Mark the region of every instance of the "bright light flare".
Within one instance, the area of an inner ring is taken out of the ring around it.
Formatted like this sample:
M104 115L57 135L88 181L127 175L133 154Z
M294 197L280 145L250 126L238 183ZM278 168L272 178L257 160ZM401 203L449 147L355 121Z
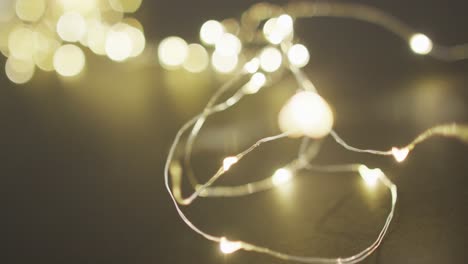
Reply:
M242 247L242 243L237 241L235 242L227 240L225 237L222 237L220 243L220 249L223 254L230 254L235 252L241 249Z
M280 112L279 117L279 128L285 133L289 133L289 136L293 137L308 136L312 138L321 138L329 134L332 128L334 120L332 111L329 105L321 96L314 92L303 91L294 95L285 105Z
M281 168L276 171L272 177L272 181L275 186L280 186L290 182L293 176L292 172L288 169L284 168Z
M433 44L431 40L426 35L419 33L413 35L410 39L409 43L411 48L414 53L418 54L425 55L431 52L433 47Z
M228 157L223 160L223 167L224 171L228 171L232 166L233 165L237 163L238 162L238 158L233 156L234 157Z
M404 161L407 157L409 153L409 149L407 148L403 148L401 149L394 147L391 150L392 154L396 161L400 163Z

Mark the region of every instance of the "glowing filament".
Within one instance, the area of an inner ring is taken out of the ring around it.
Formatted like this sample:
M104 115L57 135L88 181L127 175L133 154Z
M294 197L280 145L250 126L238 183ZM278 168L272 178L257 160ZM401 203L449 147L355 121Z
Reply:
M291 180L293 176L292 172L288 169L284 168L281 168L276 171L272 177L272 181L275 186L279 186L283 185L287 183Z
M222 253L226 254L230 254L235 252L242 248L242 246L241 242L235 242L227 240L225 237L222 237L220 243L220 249Z
M361 176L364 180L367 186L372 187L376 186L377 183L379 179L383 174L383 172L379 169L370 169L364 165L360 165L358 170Z
M224 171L228 171L231 167L233 165L237 163L238 162L238 158L236 157L228 157L223 160L223 167Z
M392 153L392 154L397 162L403 162L407 157L409 153L409 149L407 148L399 149L395 147L393 147L391 151Z
M431 52L433 47L433 43L432 42L426 35L419 33L414 35L413 35L410 40L410 46L413 52L417 54L425 55Z

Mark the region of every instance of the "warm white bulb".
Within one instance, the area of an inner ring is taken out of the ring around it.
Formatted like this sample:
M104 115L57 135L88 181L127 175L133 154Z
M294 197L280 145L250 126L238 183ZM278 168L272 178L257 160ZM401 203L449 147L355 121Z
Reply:
M171 69L177 68L183 64L188 54L188 44L183 39L179 37L172 36L165 39L159 44L158 51L158 55L160 63L163 67Z
M289 136L294 137L307 136L313 138L321 138L329 134L332 128L334 120L332 111L329 105L321 96L314 92L307 91L303 91L294 95L285 105L282 109L279 115L279 126L282 132L290 134Z
M404 148L400 149L395 147L393 147L391 151L392 153L392 154L397 162L403 162L407 157L409 153L409 149L408 148Z
M211 61L213 67L217 72L225 74L233 72L236 68L238 64L238 55L223 55L215 51L212 56Z
M235 242L227 240L225 237L222 237L220 243L220 249L222 253L226 254L230 254L235 252L241 249L242 247L242 243L240 242Z
M309 61L310 57L308 49L303 45L301 44L294 44L288 51L288 57L289 63L296 67L301 68L307 65Z
M54 68L60 76L68 77L72 77L77 75L81 73L85 66L85 56L83 52L79 47L72 44L66 44L57 49L54 55L53 62Z
M241 52L242 48L242 46L241 42L238 37L234 35L229 33L224 33L216 43L216 52L224 56L230 56L237 55Z
M263 70L267 72L274 72L278 70L281 67L282 63L282 55L280 51L276 48L272 47L268 47L264 49L263 49L260 55L260 65Z
M244 67L245 70L249 73L253 74L257 72L260 66L260 60L257 58L253 58L253 59L246 63Z
M418 54L425 55L431 52L433 47L433 43L432 42L426 35L419 33L418 34L414 34L410 39L409 43L411 48L414 53Z
M224 29L223 25L219 22L214 20L209 20L202 25L200 32L200 38L202 42L208 45L214 45L221 37L224 33Z
M293 19L288 15L282 15L277 18L273 18L268 20L265 24L263 28L263 32L266 39L272 44L276 45L281 43L285 39L292 34L293 30Z
M86 22L82 15L77 12L72 11L63 14L59 19L57 23L57 32L61 39L65 41L72 42L77 42L81 40L84 36L86 32Z
M287 183L291 180L293 176L292 172L288 169L284 168L281 168L276 171L272 177L272 181L275 186L278 186L283 185Z
M360 165L362 166L359 166L358 170L361 176L365 182L369 187L375 187L379 179L383 174L383 172L379 169L370 169L366 166L364 165Z
M233 165L237 163L238 162L238 158L236 157L228 157L223 160L223 167L224 171L228 171L232 166Z
M249 82L244 86L243 91L244 93L249 94L254 94L256 93L265 85L266 81L266 76L262 73L258 72L254 74L253 74Z
M122 24L117 24L109 30L106 37L105 48L106 53L108 57L112 60L119 62L123 61L129 58L132 54L133 49L133 45L132 40L124 25Z

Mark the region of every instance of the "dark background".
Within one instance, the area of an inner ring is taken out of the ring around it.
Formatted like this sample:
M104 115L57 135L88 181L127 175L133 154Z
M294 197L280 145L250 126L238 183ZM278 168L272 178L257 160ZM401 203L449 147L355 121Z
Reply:
M219 253L218 246L203 239L186 227L178 217L163 186L163 163L173 136L182 123L201 110L208 97L221 82L208 73L196 75L180 72L166 72L158 66L154 51L158 40L169 35L179 35L191 42L196 42L200 25L206 20L237 17L255 1L186 0L146 1L135 15L145 27L149 57L120 64L87 53L87 68L80 80L64 80L51 73L37 72L30 84L18 86L8 81L4 73L0 74L0 205L0 263L285 263L268 257L242 251L226 257ZM334 108L337 131L353 145L381 149L405 144L427 128L444 122L468 122L468 61L447 63L412 54L404 42L376 26L348 20L316 19L297 22L298 37L311 51L311 61L306 70L322 94ZM329 257L347 256L362 250L374 240L389 210L389 197L385 189L367 190L356 175L325 175L310 173L277 190L237 199L201 199L185 211L196 224L210 233L245 240L295 254ZM316 163L320 164L362 162L372 167L381 167L399 187L399 198L395 218L381 248L363 263L465 263L467 258L468 211L467 146L453 139L434 138L419 146L404 163L398 164L389 158L345 152L330 140L326 141ZM267 89L241 103L238 107L218 117L203 131L196 150L195 169L205 179L226 156L244 148L258 138L276 133L276 115L283 102L295 89L286 82ZM449 45L468 42L467 1L418 0L414 1L355 1L371 4L392 14L430 36L436 42ZM250 156L227 176L233 184L269 176L277 167L293 158L297 141L283 140L265 146Z

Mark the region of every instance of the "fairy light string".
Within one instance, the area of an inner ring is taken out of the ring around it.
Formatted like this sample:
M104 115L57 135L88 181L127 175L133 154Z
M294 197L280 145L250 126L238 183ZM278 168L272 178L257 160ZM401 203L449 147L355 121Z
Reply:
M315 86L301 69L306 63L300 59L307 57L302 45L296 49L303 54L295 54L290 50L294 45L293 21L300 18L326 17L354 19L378 25L407 41L414 53L421 55L428 55L440 60L453 61L468 58L468 45L448 47L433 43L429 37L413 29L396 18L374 8L358 4L313 2L294 2L282 7L265 3L255 5L243 14L237 34L231 34L223 40L223 44L217 44L224 34L223 24L216 21L209 21L202 26L201 33L202 42L208 46L216 46L212 56L223 52L222 46L235 47L236 53L251 54L249 59L243 63L236 74L213 95L202 112L182 126L176 135L167 158L164 171L165 185L180 217L192 230L209 240L218 243L222 252L228 254L241 250L252 251L269 255L283 260L307 263L357 263L369 256L379 247L387 231L393 217L397 199L397 187L379 168L371 169L362 164L328 165L317 165L312 162L320 150L322 139L329 135L340 145L350 151L375 155L392 156L398 162L403 162L416 146L434 136L452 137L468 144L468 126L456 124L439 125L424 132L404 147L394 147L386 151L357 148L347 143L332 129L333 118L326 102L318 93ZM391 207L385 222L375 241L361 252L348 257L330 258L295 256L243 241L232 241L227 238L210 234L196 227L183 212L180 206L188 206L198 198L234 197L243 196L272 189L287 183L297 176L299 171L317 171L331 173L351 173L360 175L370 188L378 184L385 186L391 194ZM191 167L191 160L194 144L202 128L210 116L224 111L234 106L246 96L250 95L284 77L287 72L293 75L297 83L298 91L286 104L282 111L286 119L279 121L282 133L261 139L242 152L225 158L216 173L206 183L200 183ZM276 171L272 176L265 179L236 186L213 186L216 182L247 155L265 143L291 137L303 139L296 158ZM183 174L188 177L194 191L184 198L181 188ZM184 143L182 157L176 156L176 150ZM231 94L227 99L219 101L226 94ZM277 50L281 55L278 63ZM305 111L308 115L301 115L301 111ZM263 31L259 28L263 23ZM216 62L212 61L216 70ZM186 133L187 139L183 140Z

